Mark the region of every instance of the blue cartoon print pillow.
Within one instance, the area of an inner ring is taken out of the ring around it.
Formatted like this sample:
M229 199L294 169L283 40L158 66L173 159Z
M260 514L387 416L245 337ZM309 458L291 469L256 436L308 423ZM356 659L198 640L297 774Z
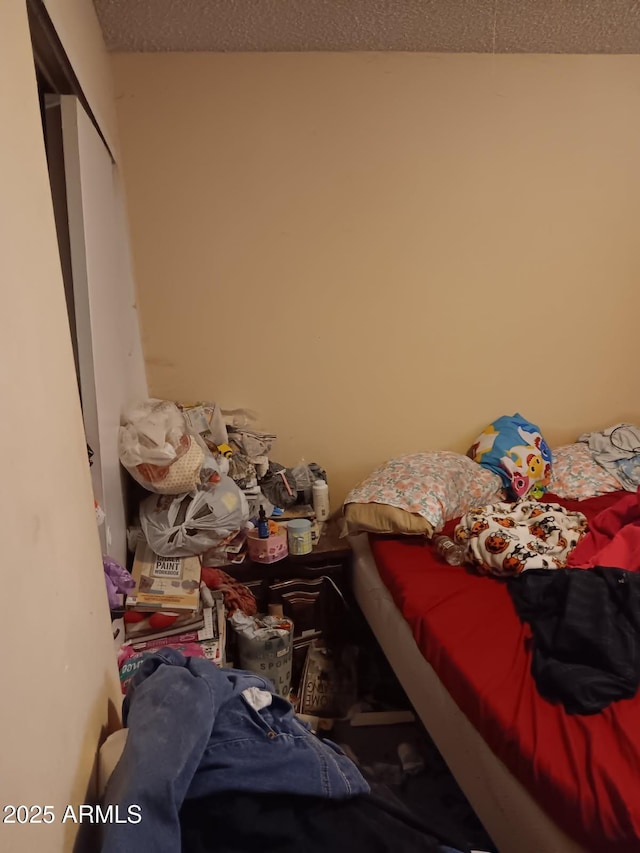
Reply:
M551 452L538 427L517 413L511 416L502 416L486 427L466 453L468 457L500 476L510 498L517 500L527 497L540 498L550 482L552 457Z

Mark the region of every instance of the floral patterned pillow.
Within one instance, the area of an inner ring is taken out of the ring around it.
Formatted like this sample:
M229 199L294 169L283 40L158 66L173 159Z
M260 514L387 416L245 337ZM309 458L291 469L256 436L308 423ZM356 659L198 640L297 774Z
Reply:
M434 451L405 455L388 461L374 471L349 493L345 501L345 516L349 522L349 505L374 503L394 507L425 519L434 532L440 530L447 521L459 517L475 507L501 500L503 496L501 479L498 475L482 467L464 455L449 451ZM382 529L378 532L414 532L406 528L396 530ZM354 531L349 523L350 533Z
M620 482L595 461L586 443L581 442L563 446L552 450L552 465L551 478L547 491L566 499L581 500L623 489Z

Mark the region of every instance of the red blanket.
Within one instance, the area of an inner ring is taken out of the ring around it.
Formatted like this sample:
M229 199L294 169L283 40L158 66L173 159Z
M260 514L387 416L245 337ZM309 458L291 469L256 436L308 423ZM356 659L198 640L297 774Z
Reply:
M603 510L591 520L589 532L571 553L567 561L568 568L590 568L596 566L615 567L635 572L640 570L640 488L637 493L627 493L611 506Z
M371 537L372 549L381 577L412 630L419 647L455 701L495 753L557 823L588 850L598 853L636 853L640 848L640 695L614 703L602 712L589 716L568 715L561 706L551 704L540 696L530 672L529 628L519 621L505 584L497 578L482 577L439 561L432 548L419 537L406 536L401 538ZM564 501L548 496L571 510L581 510L590 521L621 500L630 501L623 492L579 502Z

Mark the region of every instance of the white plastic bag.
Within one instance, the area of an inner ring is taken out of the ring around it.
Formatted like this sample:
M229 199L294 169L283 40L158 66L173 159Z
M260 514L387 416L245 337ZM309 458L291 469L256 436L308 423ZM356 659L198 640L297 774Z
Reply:
M229 459L220 454L214 456L210 453L206 453L203 462L200 477L202 485L213 484L219 481L220 476L229 474Z
M167 466L177 458L177 449L180 445L182 437L188 432L184 417L175 404L171 402L151 398L135 405L122 414L119 438L119 451L122 464L128 469L146 463L162 466Z
M196 487L199 482L204 453L197 437L190 435L183 415L173 402L149 398L137 404L123 414L119 434L119 456L122 464L136 481L151 491L164 494L174 494L185 493Z
M177 557L201 554L236 534L248 520L248 506L245 496L229 477L221 475L220 482L214 485L200 487L184 496L150 496L140 504L140 521L146 540L154 552L160 556Z

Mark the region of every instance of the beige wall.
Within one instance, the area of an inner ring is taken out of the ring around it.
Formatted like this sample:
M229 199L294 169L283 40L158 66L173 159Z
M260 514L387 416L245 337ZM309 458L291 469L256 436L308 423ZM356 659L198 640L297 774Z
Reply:
M0 804L53 805L57 819L50 825L0 825L0 850L48 853L70 850L78 826L61 822L65 804L85 803L100 734L120 702L107 603L53 218L31 48L24 2L0 2L0 188L0 291L2 295L0 354L2 481L0 508L2 547L2 593L0 597L0 644L2 648L2 700L0 704Z
M640 57L377 54L127 55L114 56L119 125L129 199L148 375L153 394L173 398L214 398L227 408L246 406L260 411L260 424L280 435L273 457L289 465L302 456L327 466L335 501L377 462L402 452L440 448L464 450L488 420L517 410L540 424L552 444L624 418L640 420L637 366L640 256Z

